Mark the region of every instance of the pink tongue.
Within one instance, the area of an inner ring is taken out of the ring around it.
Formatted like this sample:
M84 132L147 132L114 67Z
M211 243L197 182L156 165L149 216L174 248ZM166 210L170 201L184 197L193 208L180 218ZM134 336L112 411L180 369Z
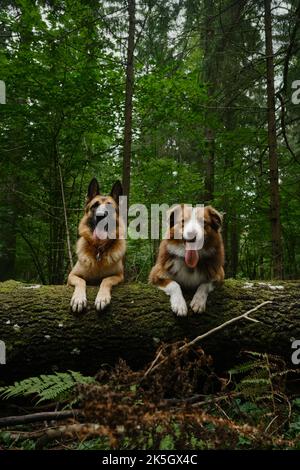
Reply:
M102 240L106 240L108 238L108 234L107 232L103 230L97 229L97 226L93 233L93 239L95 240L99 239Z
M198 251L189 249L186 249L185 252L185 262L187 266L191 268L195 268L198 262L199 258L199 256Z

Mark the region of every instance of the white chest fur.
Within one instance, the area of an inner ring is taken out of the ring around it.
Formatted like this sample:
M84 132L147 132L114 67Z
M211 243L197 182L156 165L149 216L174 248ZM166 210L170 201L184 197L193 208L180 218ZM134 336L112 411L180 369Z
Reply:
M197 269L191 269L186 266L184 259L180 257L176 257L174 260L173 265L169 272L171 273L172 279L179 283L183 287L193 289L198 287L202 283L206 281L205 275Z

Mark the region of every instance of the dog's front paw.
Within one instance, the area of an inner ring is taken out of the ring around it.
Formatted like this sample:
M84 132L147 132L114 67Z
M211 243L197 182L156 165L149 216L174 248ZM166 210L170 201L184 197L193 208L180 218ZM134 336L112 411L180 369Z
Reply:
M111 301L111 297L110 293L98 293L98 294L95 301L95 307L97 311L101 311L105 309L110 303Z
M179 316L183 317L187 315L188 309L185 300L181 294L181 296L177 295L173 295L175 296L171 296L171 307L173 312L178 316Z
M87 299L85 294L78 293L74 293L71 300L70 305L71 309L75 314L76 312L81 313L87 306Z
M193 298L190 304L191 309L196 313L200 313L205 311L206 309L207 294L205 293L196 293Z

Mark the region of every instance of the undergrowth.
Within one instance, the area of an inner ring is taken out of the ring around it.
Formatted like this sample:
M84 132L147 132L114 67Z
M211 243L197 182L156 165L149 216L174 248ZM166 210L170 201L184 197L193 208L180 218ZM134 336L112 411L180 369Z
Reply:
M32 397L35 404L31 412L39 411L39 402L44 401L50 409L60 410L74 408L74 417L64 420L6 427L0 433L0 449L76 449L81 450L108 449L198 449L300 449L300 403L297 371L288 370L282 358L253 352L245 352L239 364L220 377L214 372L212 360L199 346L179 352L182 343L161 346L153 363L143 370L133 371L122 360L113 368L103 367L93 379L72 371L27 379L0 390L3 403L12 404L16 397Z

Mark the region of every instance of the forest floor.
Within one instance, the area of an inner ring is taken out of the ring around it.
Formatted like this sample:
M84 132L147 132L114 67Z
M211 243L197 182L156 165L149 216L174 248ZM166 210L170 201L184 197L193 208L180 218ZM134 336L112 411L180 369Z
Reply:
M203 449L300 449L300 379L296 370L288 370L282 358L246 351L239 359L239 363L229 371L219 374L214 373L213 360L198 346L179 352L182 342L160 347L153 361L143 370L133 371L122 360L113 368L106 365L92 378L71 371L31 378L1 389L0 416L0 449L54 449L69 450L152 449L156 450Z

